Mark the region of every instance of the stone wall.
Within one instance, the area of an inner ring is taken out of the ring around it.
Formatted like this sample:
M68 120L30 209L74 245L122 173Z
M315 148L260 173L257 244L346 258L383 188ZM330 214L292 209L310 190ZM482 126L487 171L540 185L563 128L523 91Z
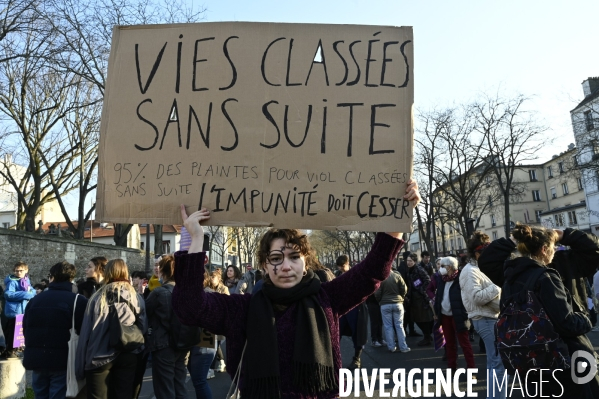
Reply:
M4 278L13 271L14 264L19 261L23 261L29 265L29 272L32 284L40 282L42 278L46 277L51 266L58 262L65 260L77 266L77 278L85 277L85 268L90 259L96 256L104 256L108 259L121 258L125 260L129 267L129 271L145 269L145 252L140 250L95 243L15 230L0 229L0 276L3 285Z

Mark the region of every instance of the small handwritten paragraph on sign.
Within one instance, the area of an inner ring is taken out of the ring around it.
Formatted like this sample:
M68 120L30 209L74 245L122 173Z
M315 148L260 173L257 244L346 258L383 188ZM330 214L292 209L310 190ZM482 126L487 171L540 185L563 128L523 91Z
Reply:
M379 231L410 231L413 207L402 198L412 172L414 67L412 27L251 23L204 23L119 27L114 29L101 127L97 219L118 223L181 224L178 204L185 204L189 213L203 207L212 210L211 225L258 226Z

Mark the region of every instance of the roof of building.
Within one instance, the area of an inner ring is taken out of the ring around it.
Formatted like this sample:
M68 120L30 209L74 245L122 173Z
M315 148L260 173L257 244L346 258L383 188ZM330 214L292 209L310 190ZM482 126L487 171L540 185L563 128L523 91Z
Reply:
M573 209L586 207L586 201L581 201L581 202L562 207L551 209L551 210L540 213L540 215L547 215L554 214Z
M569 112L573 112L575 111L581 107L589 103L598 98L599 98L599 87L597 87L592 93L587 96L573 109Z
M112 237L114 234L114 224L110 223L101 223L98 221L93 221L93 226L91 221L87 221L84 233L84 239L88 240L92 238ZM56 227L60 226L63 231L68 229L68 224L63 221L61 222L47 222L42 225L42 227L44 234L48 234L52 224ZM163 225L163 233L171 233L180 234L182 225ZM145 225L140 225L140 235L146 235L146 229ZM154 234L154 229L153 225L150 225L150 234ZM75 228L78 226L78 221L72 221Z

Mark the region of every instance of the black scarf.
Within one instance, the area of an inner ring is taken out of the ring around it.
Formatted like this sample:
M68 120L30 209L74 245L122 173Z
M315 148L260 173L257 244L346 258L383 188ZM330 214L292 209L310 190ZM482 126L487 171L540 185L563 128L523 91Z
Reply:
M281 378L279 370L279 357L276 326L273 305L287 307L297 302L297 314L293 360L293 385L302 391L312 394L337 390L338 386L335 377L331 337L328 323L324 311L316 298L320 289L321 281L312 271L308 271L299 284L291 288L285 289L278 288L271 284L264 284L261 290L252 296L249 307L247 326L247 347L243 362L244 372L244 396L254 399L281 398Z

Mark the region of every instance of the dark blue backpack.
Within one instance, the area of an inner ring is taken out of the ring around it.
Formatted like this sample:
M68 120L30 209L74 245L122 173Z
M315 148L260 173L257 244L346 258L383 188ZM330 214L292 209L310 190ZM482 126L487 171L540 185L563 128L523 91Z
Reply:
M517 370L520 375L532 369L569 369L571 361L567 346L555 330L542 304L533 292L534 283L547 271L543 268L533 271L526 282L516 281L515 284L523 285L523 290L510 296L510 288L507 283L502 287L508 297L496 323L495 328L496 346L505 368L509 375L514 375Z

